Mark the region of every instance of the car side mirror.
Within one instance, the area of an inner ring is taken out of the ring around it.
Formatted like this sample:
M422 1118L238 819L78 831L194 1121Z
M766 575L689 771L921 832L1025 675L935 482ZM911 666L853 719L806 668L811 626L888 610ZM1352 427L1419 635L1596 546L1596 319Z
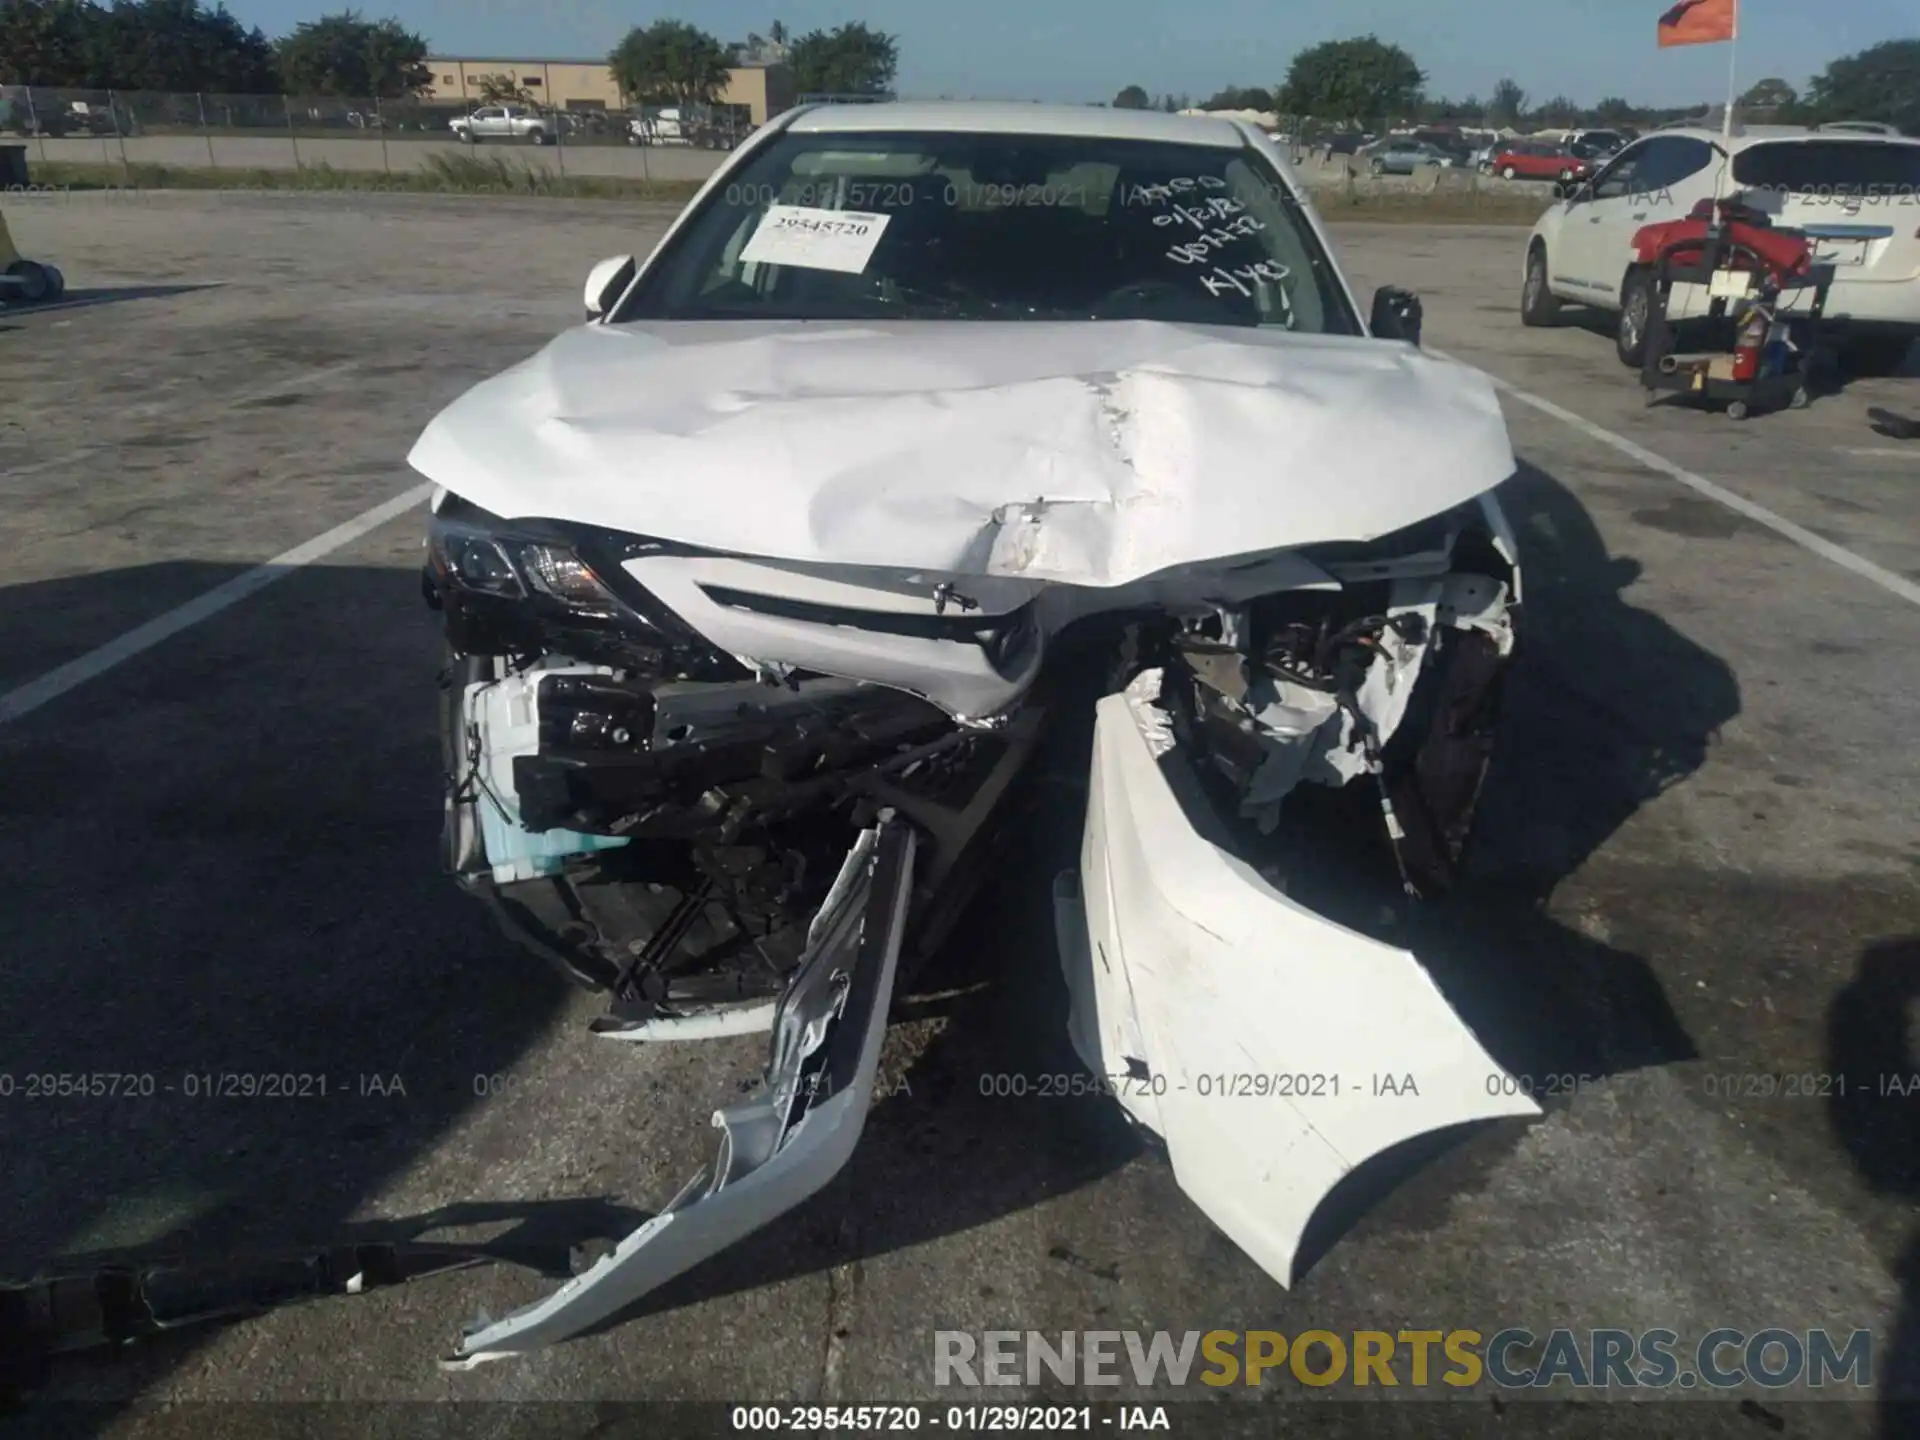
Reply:
M630 254L604 259L596 264L589 273L584 289L584 301L587 318L591 320L604 315L618 300L634 277L637 268L634 257Z
M1403 288L1383 285L1376 291L1373 299L1369 328L1375 338L1399 340L1416 346L1420 344L1424 310L1417 295Z

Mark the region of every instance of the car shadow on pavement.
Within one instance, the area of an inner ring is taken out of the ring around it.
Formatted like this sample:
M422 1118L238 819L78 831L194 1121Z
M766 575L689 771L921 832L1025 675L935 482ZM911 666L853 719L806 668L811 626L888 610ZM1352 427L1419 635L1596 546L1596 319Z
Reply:
M224 282L205 282L192 284L168 285L139 285L69 289L60 300L46 304L0 304L0 315L23 319L128 301L160 299L221 287Z
M0 954L0 1011L10 1018L0 1076L1 1277L27 1280L69 1257L111 1252L192 1261L334 1243L400 1179L440 1150L450 1130L481 1104L475 1075L508 1074L557 1018L572 992L562 979L513 949L437 869L441 792L435 682L440 640L419 599L418 573L404 564L392 568L311 566L0 727L0 868L14 897ZM35 668L11 645L7 690L243 573L244 565L182 562L0 588L0 635L35 637L46 658Z
M1920 1052L1914 1041L1916 1008L1920 1008L1920 934L1875 942L1862 953L1853 981L1836 994L1828 1014L1827 1076L1831 1077L1827 1101L1828 1118L1835 1135L1869 1190L1877 1195L1920 1204ZM1888 1440L1914 1435L1920 1422L1920 1230L1911 1235L1895 1270L1902 1292L1891 1336L1874 1348L1874 1380L1881 1407L1880 1434Z

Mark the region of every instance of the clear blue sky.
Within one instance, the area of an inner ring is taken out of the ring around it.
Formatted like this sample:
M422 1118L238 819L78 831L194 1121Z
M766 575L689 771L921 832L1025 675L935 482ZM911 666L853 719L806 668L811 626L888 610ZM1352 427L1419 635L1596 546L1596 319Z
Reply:
M662 18L686 19L730 41L781 20L795 33L858 19L899 37L900 93L1073 101L1106 100L1129 83L1202 98L1229 84L1275 85L1298 49L1321 40L1373 33L1408 48L1430 76L1430 90L1454 97L1487 93L1503 74L1517 79L1537 102L1560 92L1586 104L1612 94L1649 106L1718 100L1727 85L1727 46L1656 49L1656 17L1672 0L1352 0L1343 4L1269 0L821 0L716 0L660 5L601 0L356 0L369 17L393 16L422 34L437 53L597 57L605 54L628 28ZM1743 0L1738 69L1743 84L1775 74L1798 86L1832 59L1888 38L1920 37L1920 4L1913 0ZM304 19L342 7L341 0L226 0L234 15L276 37Z

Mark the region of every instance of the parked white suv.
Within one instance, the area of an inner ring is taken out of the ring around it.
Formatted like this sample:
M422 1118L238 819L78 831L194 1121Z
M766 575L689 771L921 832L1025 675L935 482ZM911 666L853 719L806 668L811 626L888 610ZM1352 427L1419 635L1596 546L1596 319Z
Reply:
M1630 145L1544 215L1532 231L1526 251L1521 307L1524 325L1550 324L1564 301L1618 313L1617 347L1624 364L1640 365L1652 295L1651 274L1635 264L1632 237L1642 226L1685 217L1700 200L1740 193L1756 208L1817 238L1819 258L1837 267L1826 314L1850 318L1847 362L1856 371L1895 369L1920 331L1920 140L1849 130L1754 126L1728 137L1710 129L1664 129ZM1675 286L1667 313L1676 320L1702 316L1709 305L1704 286Z
M454 118L448 125L460 141L476 144L487 139L509 140L520 139L535 145L545 145L553 140L556 128L551 117L536 109L523 105L490 105L477 108L471 114Z

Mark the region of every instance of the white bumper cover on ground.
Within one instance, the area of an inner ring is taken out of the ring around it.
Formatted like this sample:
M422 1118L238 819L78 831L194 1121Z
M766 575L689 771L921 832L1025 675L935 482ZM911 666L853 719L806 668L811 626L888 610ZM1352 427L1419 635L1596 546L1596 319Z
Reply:
M1303 1232L1326 1194L1360 1163L1420 1134L1471 1121L1541 1113L1482 1047L1411 954L1363 937L1302 908L1203 833L1210 812L1179 750L1150 742L1132 697L1121 694L1100 701L1079 884L1061 876L1056 898L1073 1042L1084 1063L1112 1084L1129 1113L1165 1140L1178 1183L1209 1217L1279 1282L1289 1285Z

